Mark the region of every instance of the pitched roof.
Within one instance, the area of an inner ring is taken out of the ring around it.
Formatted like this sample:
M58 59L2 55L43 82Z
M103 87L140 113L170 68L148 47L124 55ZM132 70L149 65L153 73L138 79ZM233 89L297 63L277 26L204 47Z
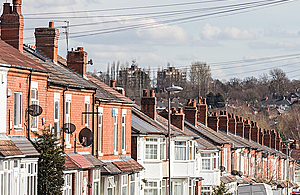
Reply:
M136 161L134 160L122 160L120 161L116 161L112 162L114 165L118 167L118 169L119 169L123 172L128 172L139 171L144 169L145 168Z
M95 166L97 167L102 166L103 166L106 164L104 163L89 153L85 154L82 154L83 158L84 157Z
M46 68L41 64L30 58L24 55L18 50L12 46L0 39L0 64L5 64L12 65L16 67L22 67L34 69L39 70L47 71L47 68Z
M144 134L151 134L164 133L158 129L154 126L149 123L148 123L137 116L135 112L133 112L131 119L131 125L132 129L139 133Z
M101 175L114 175L122 173L122 171L115 166L112 162L105 162L105 166L101 167Z
M78 168L87 169L85 168L90 168L94 167L94 165L82 155L80 154L66 154Z
M113 101L130 103L134 103L134 102L125 96L121 94L109 86L102 82L97 78L89 74L87 74L87 78L96 85L98 86L98 88L95 95L99 100L106 101Z
M8 136L15 144L27 158L28 157L40 156L39 152L38 152L29 140L24 136Z
M24 155L21 150L17 147L13 141L9 140L0 140L0 155L4 157L12 156L23 155Z
M198 144L197 148L199 148L203 150L207 149L210 150L218 149L219 148L204 138L200 136L197 140L196 140ZM187 134L195 136L198 136L198 134L196 134L196 133L192 131L187 128L186 127L184 131L187 133Z
M23 50L23 54L34 61L39 63L49 71L49 75L48 82L55 85L60 85L68 87L78 88L95 89L97 88L90 82L77 73L65 66L60 64L57 64L53 62L49 59L40 54L31 48L24 45Z

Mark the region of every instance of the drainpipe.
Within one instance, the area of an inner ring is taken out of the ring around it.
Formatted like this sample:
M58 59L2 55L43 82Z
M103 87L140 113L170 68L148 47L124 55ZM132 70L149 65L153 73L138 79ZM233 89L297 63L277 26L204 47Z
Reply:
M65 136L64 138L65 134L64 130L65 118L65 93L68 89L68 87L65 87L67 88L63 90L63 115L62 113L63 118L63 122L62 133L62 141L63 151L64 153L64 149L65 145L64 147L65 140Z
M27 107L27 120L28 118L27 123L27 137L29 141L30 139L30 117L29 110L31 95L31 86L32 74L32 70L30 70L29 79L29 85L28 92Z
M95 96L96 90L95 90L92 96L92 100L93 98L92 103L92 131L95 136L95 126L94 128L95 124L95 118L94 120L95 114L94 116L95 112ZM94 148L95 144L93 144L92 145L92 154L94 157L95 150L94 152L95 146ZM95 139L94 142L95 143ZM98 114L98 111L97 112Z

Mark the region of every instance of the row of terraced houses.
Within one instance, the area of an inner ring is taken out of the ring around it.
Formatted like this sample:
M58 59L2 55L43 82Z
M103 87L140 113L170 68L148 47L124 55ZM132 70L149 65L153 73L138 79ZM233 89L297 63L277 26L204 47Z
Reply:
M113 80L109 86L103 83L95 76L87 73L88 53L81 47L68 51L67 60L57 54L59 31L51 21L48 27L35 29L35 46L23 44L24 19L21 12L22 0L13 0L12 4L4 2L1 20L0 63L0 140L0 195L37 195L37 178L39 154L31 143L36 140L35 132L40 133L44 130L52 132L59 140L59 144L64 146L65 167L64 172L65 183L61 193L65 195L167 195L168 179L171 178L171 188L174 195L189 195L212 194L213 188L224 182L231 193L236 193L236 185L249 183L269 181L279 193L289 185L290 190L299 186L294 182L295 163L292 158L288 166L280 134L272 130L261 129L258 124L226 112L209 114L205 99L189 100L184 108L172 108L170 153L171 159L170 176L168 164L168 114L167 110L157 114L156 107L156 98L153 91L144 90L140 106L125 96L125 90L116 86ZM38 116L29 115L30 105L39 105L43 112ZM64 130L69 123L73 124L71 132ZM286 181L288 173L291 181ZM84 129L85 134L80 133Z

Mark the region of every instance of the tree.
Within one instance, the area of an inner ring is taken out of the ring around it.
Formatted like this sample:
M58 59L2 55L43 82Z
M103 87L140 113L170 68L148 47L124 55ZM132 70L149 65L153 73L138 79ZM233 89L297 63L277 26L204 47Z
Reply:
M196 61L198 62L192 62L190 68L190 80L193 87L197 87L199 94L199 86L200 88L200 95L205 96L209 90L209 84L211 81L211 71L210 66L203 62L202 62Z
M224 96L220 93L218 93L215 97L215 106L218 108L226 106L225 105L225 100Z
M213 193L211 194L216 195L231 195L234 193L228 193L228 189L229 190L223 182L221 182L220 185L214 188L213 189Z
M270 77L271 77L269 89L271 93L272 93L274 98L282 97L282 96L286 95L286 91L290 82L286 75L284 71L280 69L273 69L269 71Z
M63 151L63 146L58 146L58 140L53 134L48 131L44 129L42 134L37 134L37 139L34 145L37 150L41 155L38 162L38 194L50 195L58 195L62 194L62 188L64 184L64 177L63 179L64 172L63 174L65 160L63 156L62 157Z
M215 107L215 96L213 92L211 92L207 95L206 99L207 97L207 105L210 105L212 109L213 108Z

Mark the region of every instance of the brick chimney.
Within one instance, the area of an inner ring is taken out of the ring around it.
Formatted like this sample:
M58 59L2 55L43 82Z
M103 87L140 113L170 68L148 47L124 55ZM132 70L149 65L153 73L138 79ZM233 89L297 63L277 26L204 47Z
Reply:
M257 123L252 121L251 124L252 125L251 130L251 139L259 143L259 129Z
M206 102L206 98L204 98L202 99L202 97L198 103L197 108L198 106L198 115L197 117L199 121L205 125L207 125L207 114L208 108ZM202 102L200 101L202 100Z
M249 120L245 120L247 121L244 121L244 138L249 139L247 140L252 140L250 139L251 137L251 125Z
M115 80L110 80L110 86L111 88L115 88Z
M269 146L267 147L271 147L271 137L270 130L266 130L265 128L264 133L264 145Z
M282 143L281 145L282 141L282 138L280 137L280 133L277 133L276 144L276 149L280 151L282 151Z
M244 138L244 122L242 117L236 116L236 123L237 121L236 126L236 135L239 135Z
M145 88L143 91L143 96L141 100L141 105L142 111L153 119L155 120L156 118L156 107L157 101L155 95L154 90L150 90L150 96L147 96L147 91Z
M55 28L54 27L54 22L49 22L49 27L47 28L36 28L35 31L36 45L37 51L50 59L54 62L57 63L58 48L59 30Z
M276 146L277 132L275 130L271 130L270 132L271 140L271 146L270 147L272 148L277 149Z
M228 133L228 125L229 121L228 119L227 112L225 111L220 111L219 122L219 128L227 133Z
M192 101L193 100L189 99L186 106L184 110L185 116L187 120L188 121L194 125L196 126L197 124L197 113L198 111L196 106L196 102L192 102Z
M3 6L3 12L1 16L1 39L7 43L11 45L17 49L21 52L23 52L23 38L24 20L21 9L22 1L23 0L13 0L13 7L8 3L4 3Z
M228 124L228 131L234 134L235 136L236 134L236 123L235 114L231 113L233 114L228 114L229 121Z
M264 130L261 128L259 128L259 143L262 145L264 145Z
M183 110L180 106L178 109L178 112L176 112L176 108L174 107L172 108L171 119L171 124L175 126L183 131L184 131L184 122L185 116L183 112Z
M77 47L77 49L70 51L68 51L67 60L68 67L72 69L77 72L83 76L86 76L87 58L87 52L84 51L83 47Z
M217 115L217 113L211 113L211 116L208 117L208 127L209 127L217 132L218 132L219 126L219 119Z

